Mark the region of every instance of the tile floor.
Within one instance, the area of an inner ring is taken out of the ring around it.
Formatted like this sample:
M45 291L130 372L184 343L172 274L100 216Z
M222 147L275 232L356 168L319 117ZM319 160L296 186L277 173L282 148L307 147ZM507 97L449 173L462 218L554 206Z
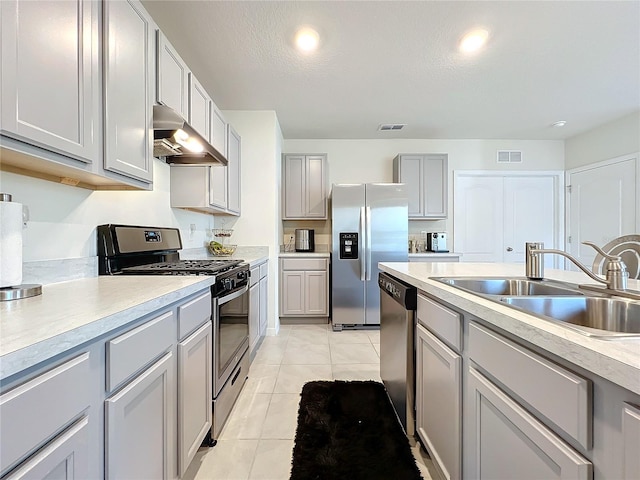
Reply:
M278 336L266 336L250 368L249 377L227 422L214 448L200 448L183 479L190 480L246 480L250 479L281 480L289 479L292 451L294 443L299 399L302 386L309 380L379 380L379 330L365 330L333 332L329 325L282 325ZM412 450L425 480L431 480L429 469L434 467L417 445Z

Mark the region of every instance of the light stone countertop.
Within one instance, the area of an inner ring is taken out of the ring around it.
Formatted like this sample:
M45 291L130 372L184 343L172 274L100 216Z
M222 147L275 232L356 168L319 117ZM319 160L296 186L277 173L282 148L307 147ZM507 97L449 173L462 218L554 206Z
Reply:
M279 252L279 258L331 258L331 253L329 252Z
M213 277L199 276L125 276L119 275L88 278L44 285L40 296L0 303L0 381L23 370L95 339L111 331L211 286Z
M640 395L640 338L632 339L605 339L589 337L559 323L551 322L456 288L430 279L434 277L447 276L493 276L524 277L524 264L460 263L379 263L380 269L460 309L549 352L598 375L635 393ZM569 282L575 284L594 284L594 281L581 272L545 269L545 278ZM628 289L640 290L640 281L630 279Z

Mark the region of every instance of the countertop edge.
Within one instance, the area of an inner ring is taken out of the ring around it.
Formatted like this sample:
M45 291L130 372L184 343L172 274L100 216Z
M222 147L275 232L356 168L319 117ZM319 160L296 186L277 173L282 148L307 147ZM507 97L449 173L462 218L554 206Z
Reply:
M89 322L67 331L0 356L0 381L4 383L10 377L28 369L35 367L57 356L73 350L107 335L119 328L153 313L162 311L173 304L212 285L212 277L198 277L202 280L189 286L184 286L172 291L144 301L136 305L98 319ZM158 304L164 305L159 309Z
M636 340L605 340L588 337L565 327L494 302L436 281L430 278L447 275L436 274L426 278L420 278L394 268L391 263L387 264L381 263L378 268L383 271L389 273L425 292L431 294L445 302L470 314L479 317L484 321L546 351L635 393L640 395L640 355L637 362L627 358L635 348L640 352L640 343Z

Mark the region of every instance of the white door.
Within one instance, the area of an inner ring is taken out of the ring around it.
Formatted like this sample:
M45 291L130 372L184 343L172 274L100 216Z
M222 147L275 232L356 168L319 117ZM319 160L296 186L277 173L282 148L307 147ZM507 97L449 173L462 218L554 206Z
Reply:
M544 242L545 248L553 248L556 243L554 239L554 234L557 230L555 212L562 211L556 206L557 190L554 178L549 176L511 177L504 178L504 244L503 261L511 263L525 263L525 242ZM559 263L557 258L545 254L545 265L552 268Z
M504 237L503 224L504 209L502 177L461 175L455 177L454 224L454 252L463 253L462 261L469 262L495 262L502 261Z
M544 242L546 248L559 248L562 226L559 216L562 209L560 205L560 174L552 172L529 173L523 172L518 174L499 172L488 174L481 172L456 172L454 183L454 251L463 254L461 261L470 262L496 262L525 263L524 244L531 241ZM545 265L551 268L561 264L556 256L549 255L545 259Z
M567 245L567 250L585 265L591 266L596 254L592 248L581 244L585 241L591 241L601 246L622 235L637 233L640 229L638 223L639 209L637 156L628 156L567 171L567 184L568 188L567 209L568 236L570 240Z

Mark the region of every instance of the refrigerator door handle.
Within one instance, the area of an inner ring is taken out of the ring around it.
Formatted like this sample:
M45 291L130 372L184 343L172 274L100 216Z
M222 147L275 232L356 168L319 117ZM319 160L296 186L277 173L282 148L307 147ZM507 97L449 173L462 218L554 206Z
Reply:
M366 209L366 231L367 229L366 238L366 253L365 253L367 261L366 274L366 280L370 282L371 278L372 269L371 262L372 254L371 250L372 246L371 241L372 237L371 230L371 207L367 206Z
M359 227L359 245L360 277L360 281L365 281L365 264L366 266L365 257L366 252L365 237L365 208L361 206L360 210Z

